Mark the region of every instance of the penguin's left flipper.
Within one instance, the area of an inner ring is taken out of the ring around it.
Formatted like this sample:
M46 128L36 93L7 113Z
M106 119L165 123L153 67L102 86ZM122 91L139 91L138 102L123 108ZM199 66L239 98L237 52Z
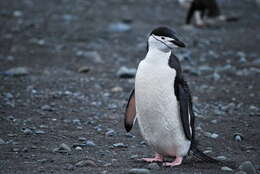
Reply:
M194 114L192 108L192 101L191 96L188 85L183 79L179 81L177 87L177 97L179 101L180 109L180 114L183 127L185 135L188 140L192 141L194 137Z
M125 112L125 116L124 121L126 131L129 132L132 128L136 118L136 111L135 94L135 90L134 88L131 92L130 97L129 97Z

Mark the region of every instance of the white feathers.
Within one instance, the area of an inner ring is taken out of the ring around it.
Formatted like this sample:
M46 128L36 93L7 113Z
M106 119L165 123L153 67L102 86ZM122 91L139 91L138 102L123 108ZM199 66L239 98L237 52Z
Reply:
M136 76L135 89L137 116L140 129L143 136L150 146L151 145L156 152L168 156L183 156L187 154L191 142L186 139L182 125L181 119L179 113L179 106L174 91L174 82L176 74L176 71L168 66L168 62L171 52L165 52L153 44L152 43L152 48L150 48L144 60L139 65Z

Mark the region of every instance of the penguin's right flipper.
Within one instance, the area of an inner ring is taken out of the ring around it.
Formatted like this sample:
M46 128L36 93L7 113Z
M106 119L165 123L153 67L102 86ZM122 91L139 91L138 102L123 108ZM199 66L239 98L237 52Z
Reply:
M124 122L126 131L128 132L132 129L134 122L136 118L136 109L135 94L135 90L134 88L131 92L130 97L129 97L125 112L125 117Z

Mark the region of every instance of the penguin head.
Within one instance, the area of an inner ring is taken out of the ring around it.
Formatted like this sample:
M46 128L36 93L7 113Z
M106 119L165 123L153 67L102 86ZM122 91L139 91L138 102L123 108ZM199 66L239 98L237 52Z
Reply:
M155 48L165 52L167 52L174 48L181 47L185 47L185 44L181 41L175 36L175 32L172 30L166 27L159 27L155 29L150 33L150 35L148 39L148 45L149 49L155 49Z

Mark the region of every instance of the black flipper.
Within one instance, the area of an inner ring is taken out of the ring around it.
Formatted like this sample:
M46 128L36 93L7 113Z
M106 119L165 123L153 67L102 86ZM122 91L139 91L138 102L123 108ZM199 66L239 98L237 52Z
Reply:
M131 92L130 97L129 97L125 112L125 117L124 122L126 131L128 132L132 129L134 122L136 118L136 112L135 95L135 90L134 88Z
M187 83L183 80L181 82L177 82L178 84L177 86L178 94L180 109L180 114L184 131L186 138L190 140L191 141L193 141L194 121L194 116L192 108L192 104L191 97Z

